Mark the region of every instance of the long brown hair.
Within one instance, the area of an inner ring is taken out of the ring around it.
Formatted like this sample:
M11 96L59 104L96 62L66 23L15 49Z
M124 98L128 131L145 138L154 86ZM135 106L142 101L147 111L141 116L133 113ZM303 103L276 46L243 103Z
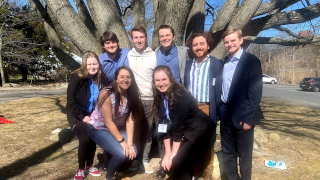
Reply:
M157 89L155 85L155 81L154 77L155 73L162 71L165 72L168 77L171 84L166 93L166 94L168 97L169 103L169 107L173 105L179 97L181 97L183 93L181 92L183 91L190 92L184 88L181 84L176 81L169 67L167 66L159 65L161 66L158 66L154 69L152 77L152 87L154 100L152 110L152 111L156 118L157 117L159 116L159 102L161 99L161 92Z
M104 95L98 103L98 105L99 109L100 109L105 100L109 97L110 93L116 93L115 94L115 100L116 98L115 105L115 114L118 115L120 103L120 99L121 99L117 81L116 81L120 71L124 69L128 71L131 77L131 84L129 88L127 90L127 105L129 110L128 114L132 113L132 118L134 122L135 122L143 118L144 113L143 109L143 105L141 100L140 97L141 97L138 86L137 86L134 75L132 71L129 67L125 66L121 66L116 70L114 80L112 84L101 91L99 95ZM118 118L118 116L115 116L115 122ZM102 91L108 91L109 93L106 93Z
M87 61L88 58L95 58L97 61L99 65L99 69L97 74L96 74L92 80L97 84L99 89L101 89L105 86L106 86L108 81L107 77L102 71L102 69L101 64L97 55L97 54L91 51L86 51L82 58L82 63L79 69L75 70L74 73L77 73L80 78L82 79L86 79L88 78Z

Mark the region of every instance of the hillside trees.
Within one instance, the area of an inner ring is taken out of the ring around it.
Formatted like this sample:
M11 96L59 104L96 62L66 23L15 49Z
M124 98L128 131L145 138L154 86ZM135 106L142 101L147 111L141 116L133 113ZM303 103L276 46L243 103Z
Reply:
M229 27L234 27L242 29L246 37L245 48L251 43L266 44L280 44L290 46L318 42L320 37L316 36L309 38L297 37L293 31L285 28L285 25L292 24L303 23L314 19L320 16L320 3L307 3L299 9L293 10L288 10L289 7L300 2L300 0L271 0L262 3L262 0L225 0L223 5L216 16L210 29L215 40L215 46L211 54L221 59L226 55L221 36L224 31ZM118 36L122 47L132 48L128 35L128 29L126 29L122 19L124 8L119 6L120 0L106 0L102 1L88 0L73 0L77 8L77 13L68 0L44 0L45 6L38 0L29 0L32 7L37 10L39 14L43 18L49 41L57 56L68 68L73 69L78 67L74 62L71 57L66 57L61 49L61 43L57 37L57 33L51 19L49 12L56 18L59 24L68 37L72 42L82 53L88 50L101 54L101 46L97 37L107 30L115 32ZM153 9L155 21L153 27L154 31L152 37L152 48L158 47L158 27L163 24L170 24L175 30L175 44L182 45L190 32L202 30L204 26L204 13L205 0L153 0ZM138 25L145 26L145 23L140 24L141 20L146 21L143 17L143 4L141 0L130 0L132 8L127 10L132 10L133 16L133 24ZM260 32L269 29L277 29L286 33L293 37L290 40L272 37L257 37Z

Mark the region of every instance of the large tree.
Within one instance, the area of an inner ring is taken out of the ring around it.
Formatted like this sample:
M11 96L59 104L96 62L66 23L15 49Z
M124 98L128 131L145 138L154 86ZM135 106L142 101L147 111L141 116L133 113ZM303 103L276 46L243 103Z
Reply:
M210 30L213 34L216 44L211 54L218 58L222 58L226 55L221 36L226 29L230 27L235 27L243 30L245 37L245 47L251 43L270 44L297 45L311 43L319 41L319 37L306 38L300 37L283 25L303 23L310 21L320 16L320 3L317 2L313 4L306 0L305 6L295 10L288 10L289 7L301 2L301 0L272 0L264 2L261 0L225 0L224 4L217 12ZM118 0L85 0L74 0L77 9L77 13L68 0L44 0L45 6L38 0L28 0L33 8L37 10L42 17L46 26L49 42L55 48L55 52L58 58L71 69L75 69L79 66L73 62L71 57L66 57L61 49L61 43L58 38L56 31L49 14L56 18L59 24L67 36L78 49L82 52L89 50L99 53L101 52L101 46L98 39L101 34L107 30L115 32L118 36L121 46L130 48L131 44L128 35L128 30L126 30L122 19L124 8L119 6ZM175 43L178 45L183 45L185 38L194 31L203 30L205 13L205 0L153 0L153 8L155 21L153 29L152 48L158 46L157 30L161 24L170 24L175 30ZM145 7L142 0L131 0L131 9L125 8L133 11L133 25L147 26L142 21L147 21L143 17ZM294 38L289 40L271 37L267 38L257 36L261 31L270 29L272 28L285 32Z

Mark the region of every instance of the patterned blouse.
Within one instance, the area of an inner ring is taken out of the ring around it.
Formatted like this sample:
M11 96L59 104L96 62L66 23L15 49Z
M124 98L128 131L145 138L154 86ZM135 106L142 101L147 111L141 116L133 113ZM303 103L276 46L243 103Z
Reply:
M116 102L115 93L110 93L110 90L106 89L110 94L109 96L111 101L112 109L112 115L113 121L118 128L119 129L125 125L127 118L129 114L129 111L127 107L127 97L125 97L125 103L123 108L121 101L120 102L119 108L118 117L117 121L115 121L115 104ZM95 128L99 130L103 129L108 130L107 126L105 124L102 116L101 109L98 108L98 104L96 104L95 108L90 117L89 123Z

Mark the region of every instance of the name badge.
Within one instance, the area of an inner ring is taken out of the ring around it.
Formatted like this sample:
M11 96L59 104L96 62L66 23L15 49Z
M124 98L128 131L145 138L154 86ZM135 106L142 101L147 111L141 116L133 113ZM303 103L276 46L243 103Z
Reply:
M212 86L216 86L215 85L216 78L214 78L213 77Z
M166 133L167 131L167 124L159 124L158 128L158 132L162 133Z

